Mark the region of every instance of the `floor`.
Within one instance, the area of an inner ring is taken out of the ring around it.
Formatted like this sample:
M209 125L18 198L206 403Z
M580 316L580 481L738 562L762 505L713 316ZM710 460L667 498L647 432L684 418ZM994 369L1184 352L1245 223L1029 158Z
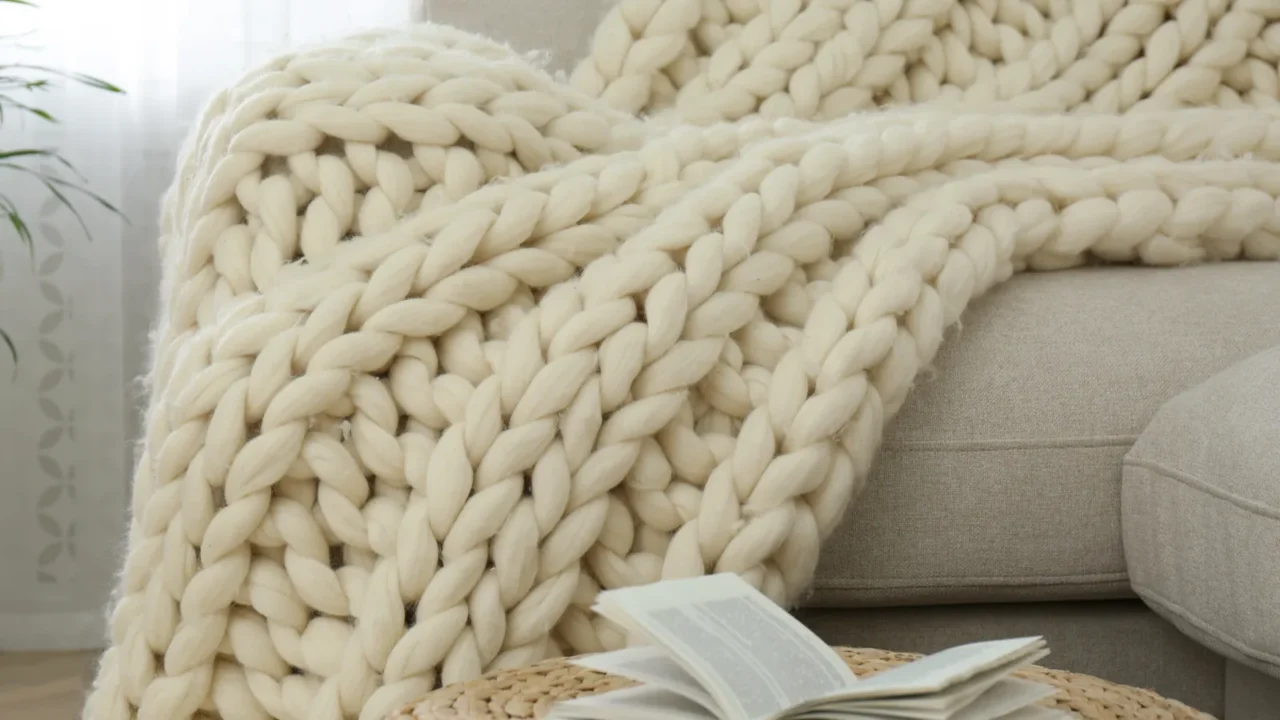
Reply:
M86 688L91 679L96 653L79 652L75 653L40 653L0 654L0 718L7 720L76 720L79 716Z

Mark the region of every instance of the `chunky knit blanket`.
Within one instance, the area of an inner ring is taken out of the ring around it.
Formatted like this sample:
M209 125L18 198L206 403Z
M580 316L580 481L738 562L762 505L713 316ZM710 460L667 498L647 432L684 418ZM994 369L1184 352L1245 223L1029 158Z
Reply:
M434 686L550 656L620 645L623 636L588 611L598 590L714 571L738 572L781 604L794 602L812 578L820 547L865 482L881 432L970 300L1017 273L1107 261L1166 266L1199 261L1280 258L1280 3L1259 0L623 0L600 25L591 55L563 82L498 43L440 26L371 34L277 58L214 98L193 134L165 205L163 311L156 333L144 452L138 465L128 543L105 656L85 715L92 720L214 718L233 720L373 720Z

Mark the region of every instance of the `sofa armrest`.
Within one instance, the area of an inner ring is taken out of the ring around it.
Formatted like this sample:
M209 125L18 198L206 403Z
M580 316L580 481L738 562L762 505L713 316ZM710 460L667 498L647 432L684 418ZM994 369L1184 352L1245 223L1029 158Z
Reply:
M1169 401L1161 408L1125 458L1122 489L1122 528L1125 556L1134 590L1154 609L1194 639L1224 655L1280 678L1280 350L1279 346L1250 357Z

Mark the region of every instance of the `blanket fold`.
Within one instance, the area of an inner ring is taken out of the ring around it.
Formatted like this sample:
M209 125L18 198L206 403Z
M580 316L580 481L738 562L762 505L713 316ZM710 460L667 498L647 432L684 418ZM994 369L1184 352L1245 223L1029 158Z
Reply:
M600 589L713 572L738 572L780 604L794 603L811 583L820 547L865 483L883 430L970 301L1017 273L1105 262L1169 266L1208 261L1280 258L1280 12L1263 0L1132 1L624 0L600 24L592 54L563 82L499 43L435 24L360 35L277 58L215 96L192 135L164 207L162 315L157 325L143 453L137 467L128 547L111 619L111 639L84 715L90 720L217 718L241 720L376 720L435 686L552 656L618 647L625 637L588 610Z

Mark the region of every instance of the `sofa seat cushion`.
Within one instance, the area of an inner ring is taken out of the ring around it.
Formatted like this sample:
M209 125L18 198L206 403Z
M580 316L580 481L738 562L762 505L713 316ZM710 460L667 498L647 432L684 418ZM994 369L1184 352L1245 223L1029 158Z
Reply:
M1122 495L1123 546L1134 589L1151 607L1201 643L1239 661L1280 678L1280 346L1258 354L1222 372L1164 404L1124 460Z
M921 380L887 433L869 484L824 550L809 605L834 607L1016 600L1065 600L1131 596L1121 541L1120 490L1123 457L1162 403L1234 363L1280 342L1280 263L1236 263L1165 270L1107 267L1018 276L972 306L935 361L936 378Z

